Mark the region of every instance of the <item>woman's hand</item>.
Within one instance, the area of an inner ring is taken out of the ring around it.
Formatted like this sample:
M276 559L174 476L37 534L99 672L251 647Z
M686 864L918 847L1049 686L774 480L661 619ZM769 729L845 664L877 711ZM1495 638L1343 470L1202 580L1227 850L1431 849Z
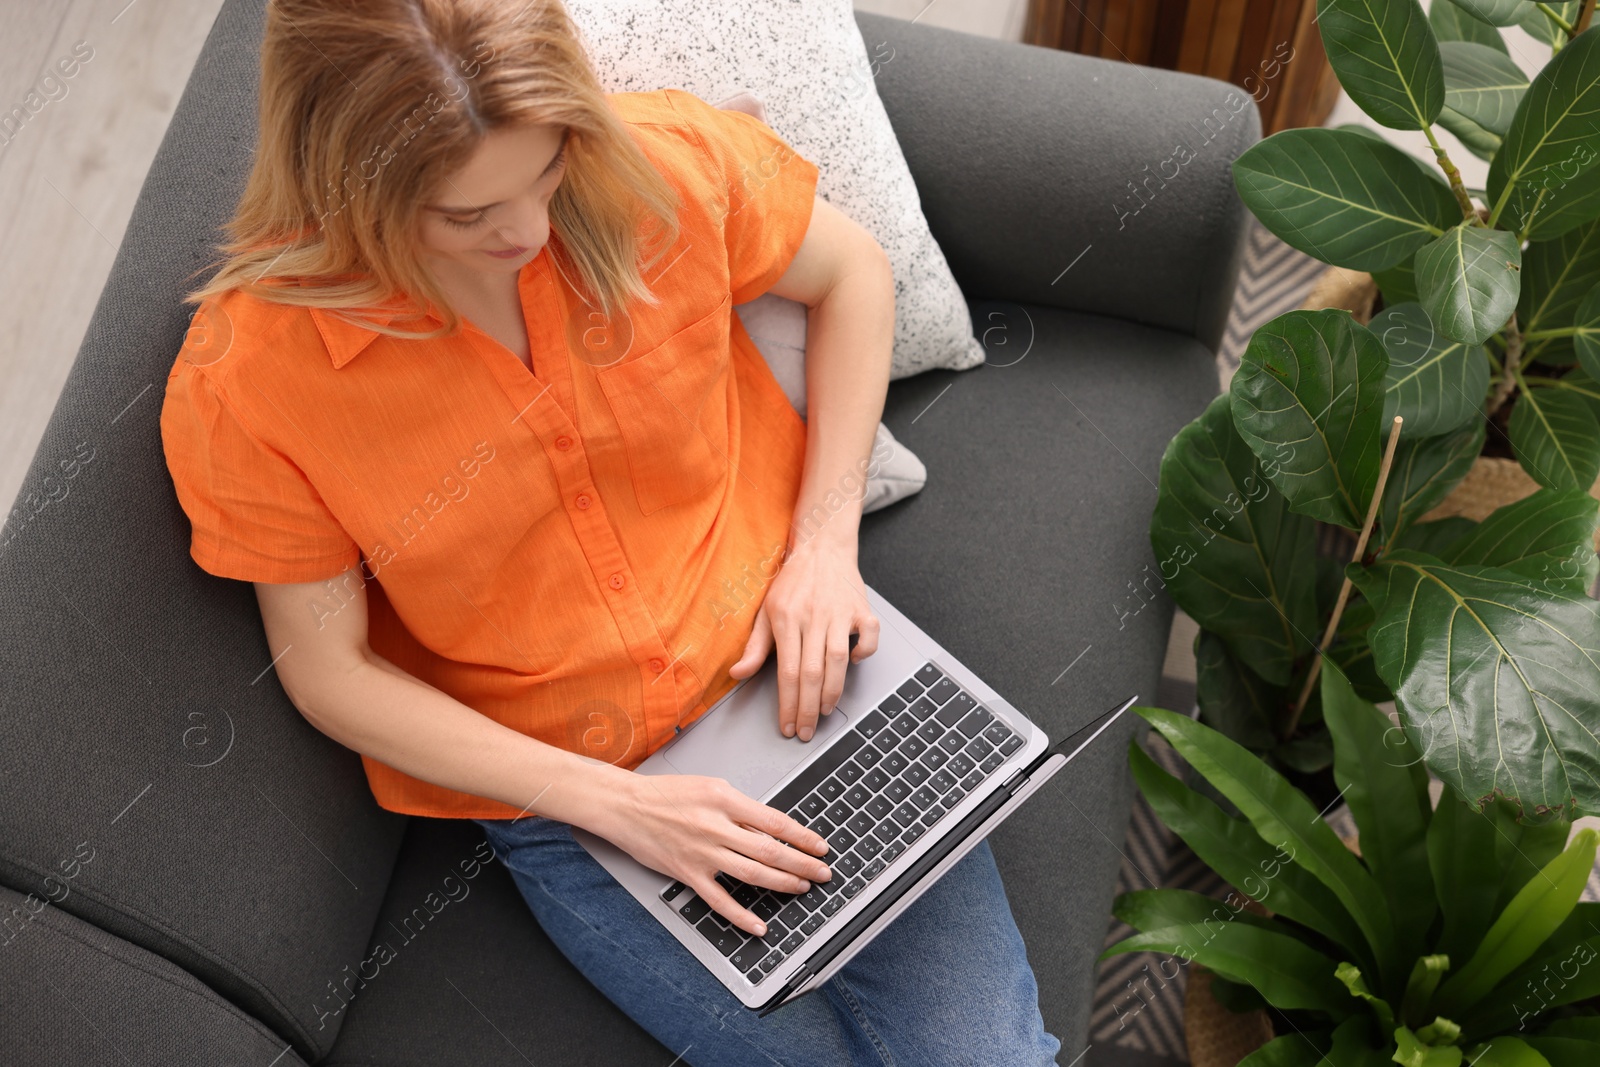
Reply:
M813 881L828 881L831 870L816 857L827 854L828 842L784 813L747 797L721 778L686 775L644 775L630 772L599 816L586 827L617 845L644 865L671 876L693 889L712 909L755 937L765 934L766 926L758 917L738 904L715 878L719 871L749 884L787 893L804 893Z
M760 667L775 643L778 652L779 726L785 736L799 736L803 742L812 738L819 715L831 713L842 693L847 663L870 657L878 646L879 622L870 608L853 549L818 537L793 550L784 561L758 611L743 657L729 669L734 678L748 677ZM848 644L852 630L860 636L853 651Z

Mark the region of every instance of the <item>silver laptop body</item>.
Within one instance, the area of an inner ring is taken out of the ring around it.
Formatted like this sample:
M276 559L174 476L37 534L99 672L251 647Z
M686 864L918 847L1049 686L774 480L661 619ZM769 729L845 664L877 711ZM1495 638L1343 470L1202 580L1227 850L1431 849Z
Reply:
M1031 721L869 587L866 594L881 625L877 652L850 667L835 711L820 717L810 742L781 736L777 720L776 655L636 769L642 774L693 774L725 778L744 793L788 812L833 840L850 841L850 819L830 820L878 782L858 813L884 810L880 798L902 797L877 828L823 858L834 871L828 886L815 885L805 898L742 886L745 895L770 909L777 897L784 907L768 918L768 938L754 939L711 912L692 890L638 862L610 842L574 827L573 835L605 868L748 1008L766 1013L826 981L1038 788L1131 706L1136 696L1106 714L1057 747ZM904 828L898 838L883 846L889 825ZM871 847L875 859L841 864L846 856L865 856ZM917 748L915 740L936 735L940 740ZM886 765L898 768L883 789ZM942 760L928 754L935 747L947 754ZM906 818L915 807L915 834ZM938 800L919 808L932 792Z

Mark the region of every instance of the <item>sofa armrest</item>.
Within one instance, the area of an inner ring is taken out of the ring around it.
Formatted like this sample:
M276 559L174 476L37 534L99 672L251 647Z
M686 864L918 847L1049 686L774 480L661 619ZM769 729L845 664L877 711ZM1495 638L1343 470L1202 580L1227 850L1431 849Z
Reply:
M993 39L858 12L857 20L876 70L876 84L919 190L923 212L968 300L999 299L1108 315L1184 333L1215 352L1227 321L1249 216L1232 183L1231 162L1262 135L1259 111L1251 95L1221 80Z

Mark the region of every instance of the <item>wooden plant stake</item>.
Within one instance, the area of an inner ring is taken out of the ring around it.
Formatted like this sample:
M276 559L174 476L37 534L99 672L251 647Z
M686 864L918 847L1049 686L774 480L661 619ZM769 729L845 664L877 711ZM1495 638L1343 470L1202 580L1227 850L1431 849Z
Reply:
M1343 580L1331 617L1318 647L1316 656L1302 690L1295 704L1283 735L1284 741L1293 736L1312 689L1318 679L1323 659L1339 624L1353 585L1347 575ZM1392 427L1381 463L1377 481L1351 562L1361 562L1379 509L1403 422L1402 416L1396 415L1393 419Z

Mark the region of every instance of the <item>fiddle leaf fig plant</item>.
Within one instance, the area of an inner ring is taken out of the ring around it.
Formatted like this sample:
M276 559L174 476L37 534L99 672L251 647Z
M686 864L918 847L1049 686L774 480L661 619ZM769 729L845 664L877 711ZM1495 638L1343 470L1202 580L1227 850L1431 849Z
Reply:
M1600 904L1580 902L1600 841L1593 828L1576 832L1559 812L1535 821L1500 797L1479 813L1446 785L1435 806L1420 750L1333 665L1320 673L1321 708L1334 742L1333 772L1358 833L1354 842L1342 841L1309 798L1252 752L1211 727L1161 708L1136 708L1212 790L1234 805L1237 816L1167 772L1134 741L1129 753L1138 786L1164 824L1236 890L1225 901L1174 888L1122 893L1112 910L1137 933L1107 948L1101 957L1152 950L1209 968L1214 992L1229 1006L1274 1008L1277 1037L1244 1058L1239 1067L1465 1067L1588 1067L1600 1061Z
M1470 805L1503 797L1527 812L1600 813L1600 610L1586 592L1595 579L1596 480L1600 475L1600 33L1589 28L1595 1L1435 0L1426 16L1417 0L1318 0L1318 25L1332 67L1352 99L1380 126L1424 133L1434 158L1424 163L1363 126L1283 130L1250 147L1232 166L1242 201L1280 239L1325 263L1373 274L1384 306L1365 324L1343 309L1282 314L1255 331L1228 390L1167 446L1150 534L1168 592L1197 622L1197 695L1202 718L1285 772L1314 775L1330 766L1334 749L1315 680L1325 661L1337 664L1364 699L1396 702L1402 727L1430 769ZM1485 519L1424 521L1487 450L1509 452L1540 489ZM1530 79L1511 58L1498 27L1519 25L1550 45L1551 59ZM1489 164L1486 189L1468 188L1437 131L1444 128ZM1346 567L1316 554L1318 535L1326 525L1359 532L1360 555Z

